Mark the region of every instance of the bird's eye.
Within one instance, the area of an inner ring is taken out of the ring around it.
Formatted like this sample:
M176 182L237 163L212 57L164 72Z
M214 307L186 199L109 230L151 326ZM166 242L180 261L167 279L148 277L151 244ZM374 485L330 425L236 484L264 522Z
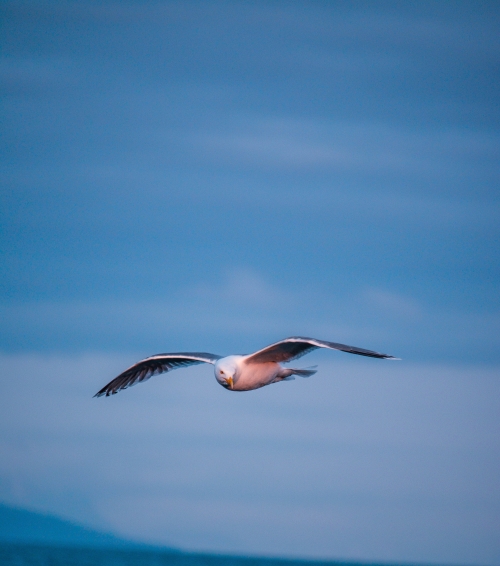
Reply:
M221 370L220 373L222 375L224 375L224 371Z

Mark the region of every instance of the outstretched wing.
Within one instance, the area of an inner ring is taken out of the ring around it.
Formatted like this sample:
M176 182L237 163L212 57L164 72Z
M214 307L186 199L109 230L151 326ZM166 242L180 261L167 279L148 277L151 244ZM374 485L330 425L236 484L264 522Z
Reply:
M271 345L246 357L245 362L250 363L279 362L287 362L298 358L318 348L325 348L338 350L349 353L365 356L384 359L398 359L393 356L352 346L304 337L291 337Z
M176 368L203 363L215 364L221 357L210 353L169 353L155 355L145 359L135 364L126 370L110 382L97 393L94 397L99 397L104 395L108 396L135 384L146 380L156 374L164 373Z

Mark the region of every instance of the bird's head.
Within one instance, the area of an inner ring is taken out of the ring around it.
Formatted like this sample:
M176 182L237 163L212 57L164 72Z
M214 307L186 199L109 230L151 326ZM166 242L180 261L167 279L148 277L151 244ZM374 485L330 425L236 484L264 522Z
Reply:
M215 376L218 382L224 387L228 389L233 389L235 376L237 369L237 356L228 356L217 361L215 365Z

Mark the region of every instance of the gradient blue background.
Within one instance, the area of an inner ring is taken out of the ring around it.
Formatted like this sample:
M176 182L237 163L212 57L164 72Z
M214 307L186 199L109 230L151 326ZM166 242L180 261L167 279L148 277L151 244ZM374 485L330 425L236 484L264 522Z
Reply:
M136 539L194 549L317 557L500 564L500 475L499 112L500 10L497 2L6 2L1 5L2 150L1 154L2 244L0 458L0 499L7 503L57 514ZM208 367L180 371L109 399L91 400L93 393L128 364L156 352L183 350L244 353L294 333L316 336L402 356L397 364L322 352L306 358L303 365L320 363L320 372L314 377L237 397L218 387Z

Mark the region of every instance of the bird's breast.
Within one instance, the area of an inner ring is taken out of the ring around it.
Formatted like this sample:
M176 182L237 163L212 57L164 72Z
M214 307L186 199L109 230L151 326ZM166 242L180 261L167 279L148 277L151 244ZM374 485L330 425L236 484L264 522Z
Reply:
M245 391L259 388L272 383L279 373L281 367L277 362L255 363L246 363L244 360L240 365L238 373L234 382L233 390L238 391Z

